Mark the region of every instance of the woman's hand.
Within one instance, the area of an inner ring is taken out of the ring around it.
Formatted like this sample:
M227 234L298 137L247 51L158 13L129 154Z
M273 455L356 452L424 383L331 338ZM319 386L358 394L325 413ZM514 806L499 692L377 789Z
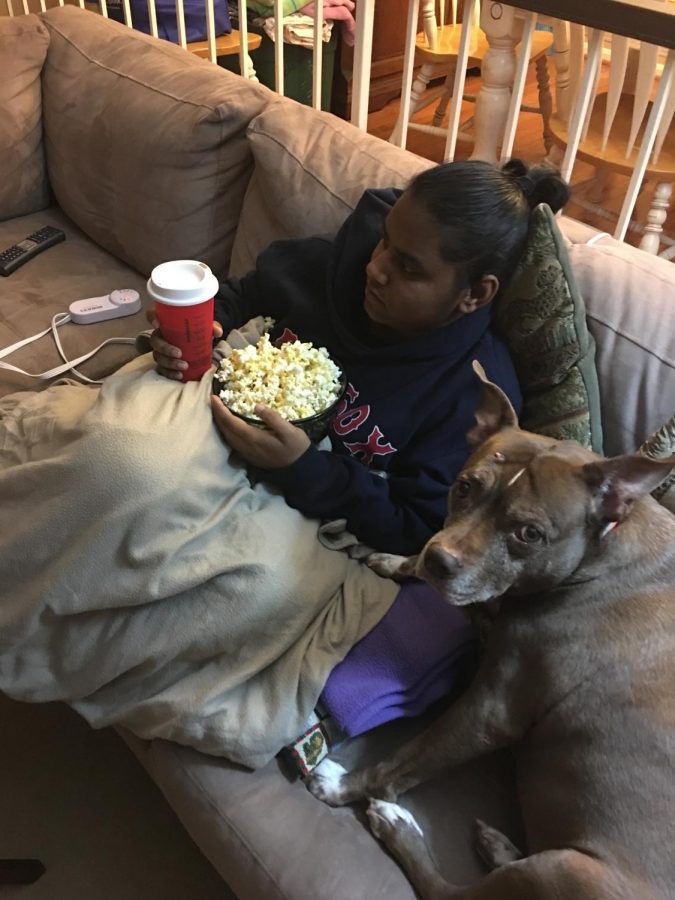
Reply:
M309 437L299 428L290 423L274 410L261 405L255 406L255 413L265 425L265 429L250 425L232 413L217 396L212 395L211 402L215 423L228 444L248 464L261 469L274 469L290 465L302 456L311 443Z
M182 354L180 348L171 345L162 337L154 308L146 311L146 316L151 326L155 329L150 337L150 342L153 352L153 357L156 363L158 372L168 378L175 380L183 380L182 371L188 368L188 363L180 359ZM222 337L223 331L220 323L213 321L213 336L217 339Z

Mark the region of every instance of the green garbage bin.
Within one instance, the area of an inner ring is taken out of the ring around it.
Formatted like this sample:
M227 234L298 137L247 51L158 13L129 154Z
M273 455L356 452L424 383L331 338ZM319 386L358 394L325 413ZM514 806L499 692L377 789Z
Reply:
M313 52L311 48L284 43L284 95L304 104L312 105L312 72ZM261 46L250 54L259 82L275 90L275 77L274 44L261 27L250 23L248 27L251 32L262 35ZM330 111L332 95L332 86L336 52L338 23L335 22L329 42L323 42L321 108L326 111ZM222 57L218 63L232 71L239 73L238 57Z

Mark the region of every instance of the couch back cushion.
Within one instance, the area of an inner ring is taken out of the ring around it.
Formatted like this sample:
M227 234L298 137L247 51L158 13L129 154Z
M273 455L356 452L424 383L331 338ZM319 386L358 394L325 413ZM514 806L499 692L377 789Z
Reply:
M111 253L145 274L163 260L192 257L204 261L221 277L227 270L235 231L252 165L252 155L244 134L250 119L262 110L274 94L263 87L195 57L179 47L144 35L91 12L70 6L53 8L43 15L52 39L42 81L47 164L52 188L61 208L87 235Z
M43 148L41 75L49 44L49 33L36 14L0 18L0 138L0 220L5 220L39 211L48 205L49 193Z
M316 111L286 98L280 98L250 123L248 135L255 159L255 172L249 184L232 257L232 271L240 275L251 269L259 252L273 240L334 233L354 207L365 189L371 187L404 187L415 174L433 164L429 161L413 155L368 134L330 114Z
M608 456L633 452L653 433L669 420L675 408L675 267L672 263L606 236L591 244L572 242L567 248L580 292L584 299L589 329L596 342L595 363L599 378L604 452Z

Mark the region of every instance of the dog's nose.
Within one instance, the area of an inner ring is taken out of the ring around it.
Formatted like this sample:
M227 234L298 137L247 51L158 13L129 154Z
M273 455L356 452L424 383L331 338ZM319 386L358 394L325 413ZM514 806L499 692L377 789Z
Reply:
M463 564L460 556L456 553L451 552L443 547L439 544L431 544L424 553L423 562L424 567L431 576L441 579L446 579L455 575L459 569L461 569Z

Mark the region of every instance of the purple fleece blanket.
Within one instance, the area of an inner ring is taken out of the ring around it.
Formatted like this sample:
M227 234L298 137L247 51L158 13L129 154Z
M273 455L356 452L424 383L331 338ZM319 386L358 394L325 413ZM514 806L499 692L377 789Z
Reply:
M348 654L331 672L321 697L322 703L338 725L349 736L354 736L392 719L419 714L432 703L450 692L475 649L475 636L466 614L460 609L447 604L431 586L416 580L405 582L387 614Z

